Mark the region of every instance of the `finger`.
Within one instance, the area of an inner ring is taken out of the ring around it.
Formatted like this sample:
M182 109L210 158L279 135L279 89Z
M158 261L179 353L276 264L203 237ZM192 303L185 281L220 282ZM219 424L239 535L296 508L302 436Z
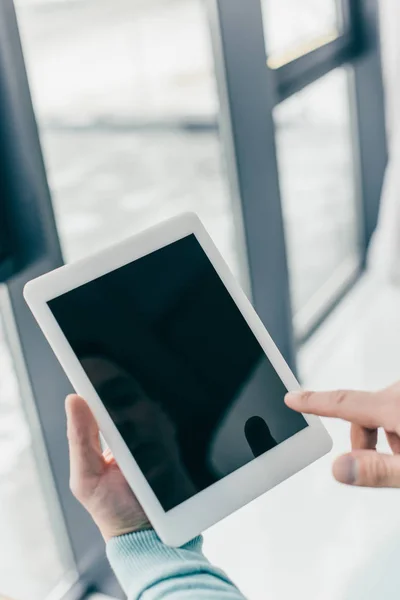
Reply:
M400 454L400 437L395 433L386 431L386 436L391 449L395 454Z
M388 488L400 488L400 456L380 454L374 451L367 450L365 451L360 451L345 455L336 460L333 466L333 473L335 478L340 482L349 485L365 487Z
M76 395L69 395L66 400L67 426L67 433L69 445L71 477L71 482L84 482L86 478L98 476L104 471L104 465L99 436L99 429L97 423L86 402L80 397Z
M103 460L104 460L106 464L115 464L116 462L114 457L110 449L108 447L103 453Z
M326 417L340 418L370 429L375 429L385 425L385 423L392 414L394 410L388 410L388 400L391 400L384 393L378 392L335 391L331 392L302 392L287 395L285 399L286 404L291 408L299 412Z
M378 437L378 429L368 429L356 424L352 424L351 429L351 442L353 450L375 450L376 448Z

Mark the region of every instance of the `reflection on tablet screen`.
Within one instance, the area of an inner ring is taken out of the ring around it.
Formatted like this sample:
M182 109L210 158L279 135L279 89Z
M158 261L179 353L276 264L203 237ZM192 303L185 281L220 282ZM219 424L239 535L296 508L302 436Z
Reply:
M308 425L303 417L287 408L283 401L286 389L194 235L190 235L165 247L50 301L49 306L129 448L165 510L169 510L273 448Z

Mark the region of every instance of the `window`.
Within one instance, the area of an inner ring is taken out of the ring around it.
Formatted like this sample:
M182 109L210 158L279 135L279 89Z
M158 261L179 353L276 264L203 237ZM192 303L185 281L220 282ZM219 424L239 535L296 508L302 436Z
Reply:
M263 12L268 54L271 66L276 67L286 63L337 38L340 32L340 28L337 18L337 0L308 0L300 2L296 0L262 0Z
M293 306L298 335L303 334L324 306L358 270L361 260L361 246L359 218L360 213L357 192L359 188L354 162L352 113L350 109L348 72L343 68L332 72L277 106L274 112L277 129L277 142L278 158L288 254Z
M201 0L172 1L127 1L89 0L75 3L65 2L42 5L20 3L18 12L23 41L63 249L67 260L77 259L185 210L198 212L233 270L238 274L238 252L218 129L219 105L206 15Z

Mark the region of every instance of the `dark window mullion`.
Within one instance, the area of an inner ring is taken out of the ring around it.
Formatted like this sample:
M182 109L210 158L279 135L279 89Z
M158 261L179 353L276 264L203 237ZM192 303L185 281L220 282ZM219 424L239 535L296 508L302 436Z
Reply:
M270 70L266 68L266 55L261 0L208 0L217 76L222 106L222 129L228 151L228 165L237 179L239 210L245 235L252 299L257 311L289 364L295 369L295 360L291 303L289 288L288 270L275 141L275 127L272 113L275 103L275 83Z
M357 160L359 168L360 194L362 201L363 250L365 259L368 246L377 224L383 183L388 159L385 113L385 102L382 75L379 10L379 0L354 0L350 4L350 14L356 39L362 40L363 52L352 62L352 68L354 75L354 106L355 136L357 143Z
M341 34L335 39L272 70L276 79L276 102L279 103L308 86L334 69L354 60L364 52L368 43L368 37L364 34L363 9L360 5L364 0L337 0L338 8L338 17Z
M361 46L355 43L355 40L351 34L346 34L298 58L283 65L277 69L272 69L272 74L275 79L276 91L276 102L280 103L319 79L334 69L339 67L355 59L362 50Z

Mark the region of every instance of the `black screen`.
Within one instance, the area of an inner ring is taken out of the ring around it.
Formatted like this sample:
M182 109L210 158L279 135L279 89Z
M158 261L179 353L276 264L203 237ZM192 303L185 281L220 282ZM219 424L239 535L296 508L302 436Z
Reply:
M171 509L261 455L307 426L303 417L287 408L283 401L286 389L194 235L184 238L50 301L49 306L129 448L165 510Z

